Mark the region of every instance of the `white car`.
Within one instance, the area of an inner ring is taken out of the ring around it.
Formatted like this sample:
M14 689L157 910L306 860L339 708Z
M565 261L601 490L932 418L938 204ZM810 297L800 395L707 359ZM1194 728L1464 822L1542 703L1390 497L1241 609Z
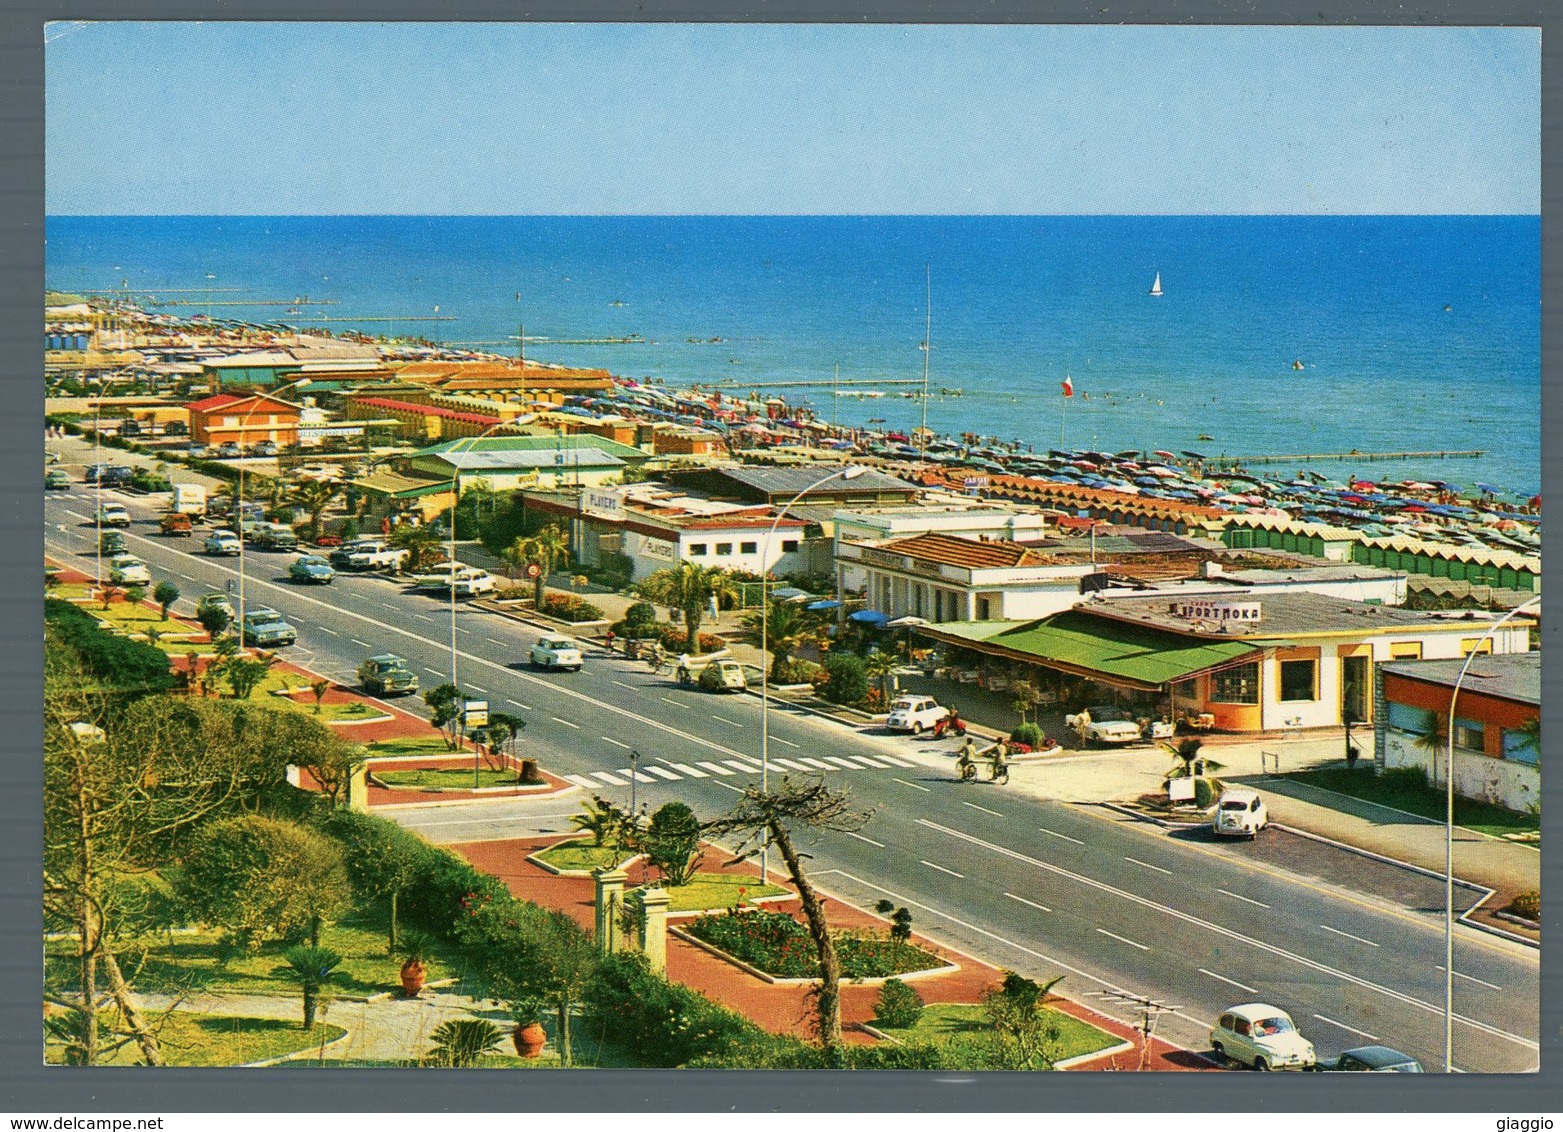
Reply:
M580 671L583 666L583 657L578 644L573 638L562 636L544 636L532 648L530 654L531 663L537 667L553 670L557 669Z
M908 731L918 735L949 715L948 709L937 704L930 696L902 696L892 703L886 726L893 731Z
M241 553L241 545L239 537L233 531L218 529L208 535L203 544L205 554L212 556L237 555Z
M1221 795L1212 816L1212 832L1219 836L1245 836L1253 839L1268 823L1268 814L1264 800L1256 791L1246 788L1228 788Z
M107 502L101 505L98 510L98 523L103 526L126 527L131 525L131 517L128 511L121 503Z
M457 597L470 597L493 591L496 587L496 581L487 571L461 563L442 563L414 576L414 587L419 590L449 593L452 589Z
M1257 1070L1290 1069L1310 1069L1317 1063L1313 1044L1302 1036L1286 1012L1268 1004L1249 1003L1233 1007L1221 1014L1211 1032L1211 1044L1218 1057L1226 1057Z
M1066 727L1075 732L1086 745L1096 743L1119 745L1140 741L1143 737L1141 729L1128 712L1120 708L1102 705L1087 708L1081 713L1064 717Z
M128 585L146 585L151 583L150 572L146 564L140 559L132 555L120 555L110 560L110 578L115 584Z

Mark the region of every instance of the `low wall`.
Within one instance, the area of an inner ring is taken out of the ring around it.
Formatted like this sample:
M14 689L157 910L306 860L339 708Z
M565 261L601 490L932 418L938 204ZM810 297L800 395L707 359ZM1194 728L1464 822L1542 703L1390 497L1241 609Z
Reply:
M1455 749L1455 790L1463 796L1523 813L1541 803L1539 767ZM1436 753L1418 747L1414 738L1403 732L1387 730L1384 737L1384 768L1413 767L1429 772L1430 782L1443 783L1446 751L1442 746Z

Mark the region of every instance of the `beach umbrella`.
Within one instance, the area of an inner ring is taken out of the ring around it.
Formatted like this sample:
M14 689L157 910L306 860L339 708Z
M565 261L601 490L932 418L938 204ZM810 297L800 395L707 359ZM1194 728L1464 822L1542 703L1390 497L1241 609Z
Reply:
M849 620L860 624L874 626L881 626L890 620L888 615L874 610L864 609L849 615Z
M1479 482L1474 485L1480 490L1485 493L1495 495L1501 493L1503 489L1484 483Z
M839 609L843 603L837 600L821 600L806 604L805 609L809 611L818 612Z

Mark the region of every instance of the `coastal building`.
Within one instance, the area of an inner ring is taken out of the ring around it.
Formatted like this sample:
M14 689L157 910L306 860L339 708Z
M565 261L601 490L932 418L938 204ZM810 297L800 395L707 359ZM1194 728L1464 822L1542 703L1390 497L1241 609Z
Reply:
M300 406L266 394L237 395L233 394L218 394L184 406L188 410L190 435L195 442L212 446L231 442L246 446L266 440L286 448L297 443L300 417Z
M770 506L782 506L840 466L815 463L806 466L766 467L739 465L671 471L667 474L668 481L679 488L717 499L727 499ZM913 503L922 493L918 486L878 471L868 470L853 479L838 478L807 491L807 502L817 505L828 504L843 507Z
M626 468L638 466L650 458L648 452L591 435L542 437L506 435L448 441L410 453L406 458L406 469L414 475L457 480L460 487L480 480L489 490L496 492L533 488L596 487L621 480Z
M417 403L384 397L365 396L354 393L346 398L346 419L377 423L395 421L402 438L425 444L438 441L478 435L502 422L504 417L454 409L426 403Z
M1520 618L1480 641L1499 614L1420 612L1296 591L1233 593L1225 597L1111 596L1099 592L1067 611L1034 622L982 621L921 627L917 632L965 655L1007 661L1013 669L1035 673L1057 698L1083 701L1099 695L1120 699L1149 716L1202 719L1208 727L1227 732L1254 732L1339 726L1346 720L1373 721L1374 664L1403 659L1455 659L1475 649L1496 654L1524 653L1529 647L1529 624Z
M606 392L614 385L609 371L602 369L581 369L529 361L521 365L513 361L430 359L410 362L395 367L395 381L424 385L432 392L504 398L513 395L521 399L539 399L562 405L565 396Z
M1523 812L1540 805L1540 652L1480 656L1472 661L1460 688L1453 721L1455 790L1464 796ZM1375 729L1375 760L1380 769L1411 767L1425 771L1433 784L1445 782L1451 701L1462 660L1391 661L1379 667L1375 697L1379 705Z
M829 543L821 538L808 539L812 525L790 515L777 522L771 507L720 501L677 491L664 484L649 482L623 486L563 491L529 490L523 493L523 505L530 522L558 522L571 530L571 542L584 565L601 567L610 555L623 555L629 562L632 581L639 581L658 570L686 562L744 573L800 574L828 570ZM774 522L775 537L768 537Z
M977 479L983 498L1015 501L1064 510L1067 514L1123 525L1178 534L1191 533L1207 520L1223 518L1229 513L1221 508L1171 499L1143 497L1126 492L1021 476L994 473L974 478L968 471L942 469L924 476L925 483L936 483L954 490L964 490L968 480Z
M366 383L384 380L391 374L373 345L337 339L301 336L286 345L274 344L267 348L225 352L200 359L202 377L215 392L225 386L240 385L267 387L308 377L326 384L347 381Z

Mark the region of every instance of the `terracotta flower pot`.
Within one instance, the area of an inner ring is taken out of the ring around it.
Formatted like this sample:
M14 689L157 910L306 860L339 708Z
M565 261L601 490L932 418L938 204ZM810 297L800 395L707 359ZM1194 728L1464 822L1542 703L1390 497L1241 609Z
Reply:
M409 959L401 966L400 979L404 994L408 997L414 997L418 995L425 984L426 976L426 965L417 959Z
M524 1026L517 1024L512 1033L512 1039L519 1056L530 1059L540 1057L546 1041L546 1032L540 1023L534 1021Z

